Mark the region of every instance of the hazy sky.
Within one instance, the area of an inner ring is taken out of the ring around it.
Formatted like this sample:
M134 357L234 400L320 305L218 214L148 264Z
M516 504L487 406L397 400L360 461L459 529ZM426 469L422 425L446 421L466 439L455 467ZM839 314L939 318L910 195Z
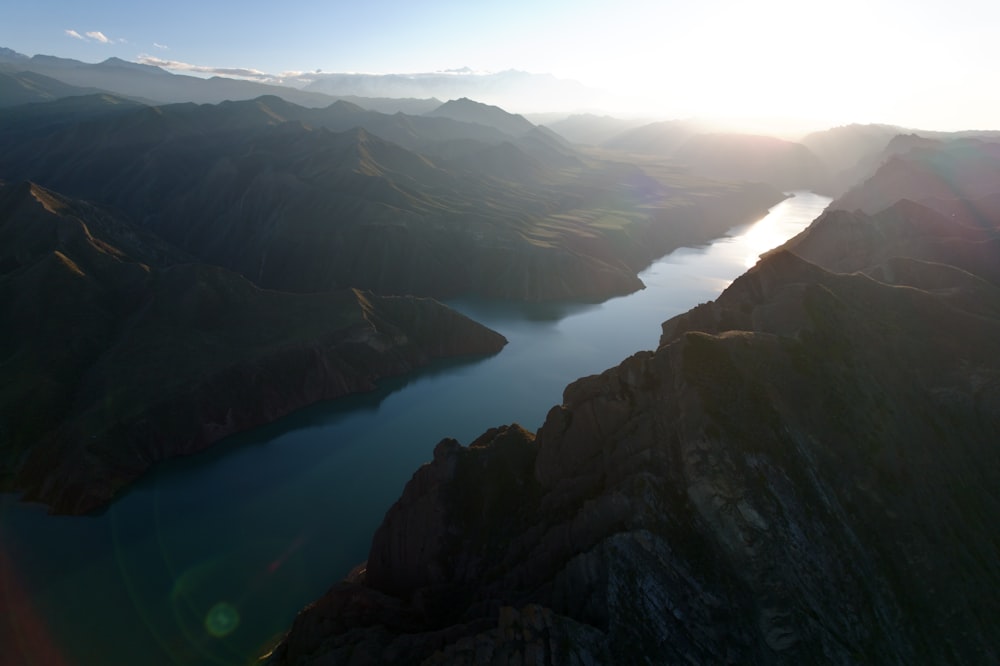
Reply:
M825 124L852 122L888 122L931 129L1000 128L1000 5L999 1L847 0L814 3L807 0L704 0L688 2L621 0L615 2L508 0L503 2L376 0L341 2L172 0L166 3L108 0L34 0L7 3L0 26L0 44L29 55L42 53L95 62L113 55L132 61L147 56L205 67L241 68L277 75L287 71L427 72L462 67L493 71L512 69L553 74L612 92L618 104L660 116L802 117Z

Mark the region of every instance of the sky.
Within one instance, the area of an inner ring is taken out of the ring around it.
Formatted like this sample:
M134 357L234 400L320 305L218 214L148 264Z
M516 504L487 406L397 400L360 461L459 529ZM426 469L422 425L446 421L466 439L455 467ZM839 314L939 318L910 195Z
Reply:
M290 72L416 73L468 67L480 71L521 70L572 79L607 93L607 110L667 118L693 117L798 120L826 126L855 122L882 122L926 129L1000 129L1000 38L1000 1L850 0L815 2L808 0L592 1L507 0L503 2L392 0L305 2L301 0L221 2L174 0L168 3L109 0L36 0L8 3L0 23L0 45L28 55L45 54L96 62L112 56L134 61L168 61L209 71L218 68L277 76Z

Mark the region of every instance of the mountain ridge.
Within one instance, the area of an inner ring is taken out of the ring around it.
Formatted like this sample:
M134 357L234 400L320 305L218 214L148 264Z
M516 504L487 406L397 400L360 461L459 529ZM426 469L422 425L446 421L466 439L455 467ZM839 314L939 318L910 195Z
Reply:
M115 206L154 232L205 261L237 271L262 286L299 292L350 286L383 292L451 297L463 293L517 300L599 300L641 288L638 271L681 243L703 241L764 211L782 198L778 192L757 186L718 183L586 158L535 127L517 139L489 127L452 120L361 112L343 102L324 109L307 109L272 96L211 106L188 104L123 109L97 97L109 112L73 124L74 104L55 103L67 116L46 109L6 110L0 145L8 153L0 177L31 179L62 192ZM378 134L389 127L398 144ZM364 133L327 131L364 127Z

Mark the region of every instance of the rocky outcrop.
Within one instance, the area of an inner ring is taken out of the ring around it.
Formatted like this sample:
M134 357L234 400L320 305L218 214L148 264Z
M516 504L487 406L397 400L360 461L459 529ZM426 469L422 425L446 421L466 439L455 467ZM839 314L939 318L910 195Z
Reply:
M350 289L309 294L295 294L259 289L244 278L218 267L185 262L186 256L112 212L25 183L0 189L0 315L4 321L0 432L3 489L23 492L25 499L43 502L59 513L84 513L102 505L157 461L202 449L232 433L260 425L317 401L374 389L377 379L408 372L439 358L498 353L505 338L431 299L381 296Z
M962 228L947 232L947 219L906 203L869 223L875 231L856 234L857 244L812 244L808 233L795 245L824 266L783 249L769 254L716 299L666 323L658 350L637 353L615 368L571 384L536 435L515 426L493 429L465 448L447 439L436 447L433 461L418 470L374 537L368 562L299 615L285 640L269 656L271 664L338 664L887 663L988 663L1000 659L1000 644L991 623L1000 611L1000 548L994 535L1000 512L1000 285L974 254L953 253L949 265L905 255L908 249L968 241ZM896 233L883 233L911 213L921 217ZM982 250L1000 263L996 244L980 241ZM847 247L863 251L864 261L840 256ZM913 228L928 232L907 245ZM849 263L850 274L828 270Z

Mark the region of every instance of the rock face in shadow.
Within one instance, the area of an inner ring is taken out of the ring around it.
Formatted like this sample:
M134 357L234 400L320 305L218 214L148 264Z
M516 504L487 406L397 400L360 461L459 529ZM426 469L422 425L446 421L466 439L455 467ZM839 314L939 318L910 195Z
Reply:
M571 384L535 435L516 426L493 429L465 448L448 439L436 446L434 460L417 471L373 538L368 561L299 615L286 639L270 654L270 664L420 663L424 664L821 663L992 663L1000 658L994 620L1000 613L1000 545L995 534L1000 514L1000 285L985 256L1000 265L998 246L987 237L974 238L935 212L905 202L870 219L848 216L853 242L828 243L835 218L822 219L795 244L769 254L717 298L665 323L657 351L639 352L614 368ZM928 257L929 247L979 247L978 251ZM1000 219L983 234L996 236Z
M0 368L0 485L64 513L81 513L99 507L158 460L198 451L230 434L268 422L317 401L374 389L377 378L406 373L437 358L497 353L505 343L503 337L431 299L380 296L352 289L300 295L261 289L240 276L218 267L191 262L188 256L108 210L59 195L31 183L0 187L0 303L2 364Z

